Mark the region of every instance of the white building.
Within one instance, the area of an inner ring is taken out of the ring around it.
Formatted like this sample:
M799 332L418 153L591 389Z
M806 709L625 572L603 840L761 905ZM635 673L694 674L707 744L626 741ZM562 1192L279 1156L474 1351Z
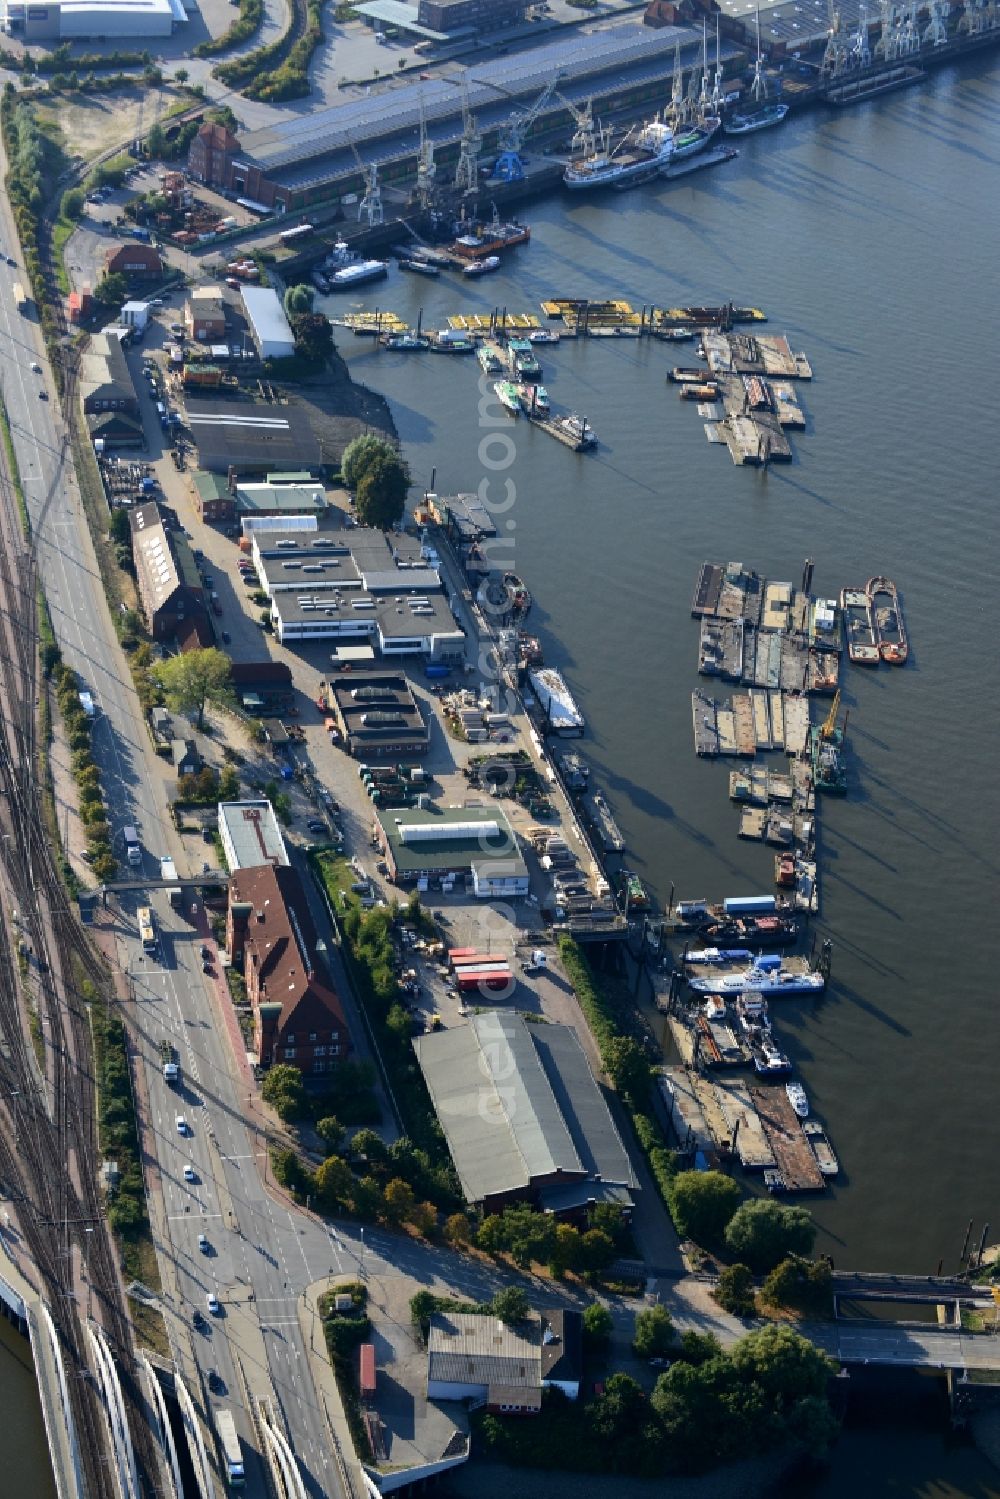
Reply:
M42 4L16 3L6 0L0 7L0 26L4 32L27 43L48 40L68 41L91 39L166 38L188 19L182 0L51 0Z
M289 865L289 859L282 833L271 803L266 798L218 804L218 827L228 870L232 875L242 868L255 868L266 864L277 865Z
M241 293L244 309L258 353L262 359L279 359L291 357L295 352L294 336L277 292L269 288L242 286Z

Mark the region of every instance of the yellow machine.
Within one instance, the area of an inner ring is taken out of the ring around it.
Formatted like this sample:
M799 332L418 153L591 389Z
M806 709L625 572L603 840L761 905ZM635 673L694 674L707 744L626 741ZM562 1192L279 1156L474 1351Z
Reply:
M836 728L841 696L839 688L835 695L829 712L820 729L821 739L826 740L833 738Z

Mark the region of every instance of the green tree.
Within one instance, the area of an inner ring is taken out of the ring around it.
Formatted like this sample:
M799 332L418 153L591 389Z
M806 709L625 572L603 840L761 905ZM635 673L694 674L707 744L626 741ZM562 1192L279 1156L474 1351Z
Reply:
M650 1088L650 1067L642 1049L633 1038L624 1036L612 1036L604 1046L602 1054L606 1070L617 1091L626 1095L636 1107L641 1109L648 1099Z
M129 293L128 281L123 274L116 272L105 275L97 286L95 295L104 306L111 310L117 310L128 299Z
M699 1333L691 1328L682 1334L676 1350L678 1358L698 1367L722 1355L722 1346L718 1338L712 1333Z
M355 1215L365 1221L373 1221L383 1214L384 1202L382 1188L376 1179L368 1175L355 1183L352 1192L352 1207Z
M360 524L385 531L398 523L404 515L406 496L410 481L408 470L402 461L394 454L380 456L369 466L359 482L356 494L356 511Z
M720 1242L726 1226L738 1206L741 1194L738 1185L728 1177L717 1171L684 1171L674 1177L669 1190L669 1206L679 1233L702 1245L710 1245Z
M667 1355L675 1345L676 1337L671 1315L665 1306L658 1304L636 1313L633 1340L633 1348L638 1358L648 1359Z
M773 1269L764 1282L761 1293L762 1299L769 1305L798 1311L812 1316L829 1317L833 1311L832 1278L829 1264L825 1261L812 1261L796 1256L789 1256Z
M351 1142L351 1150L354 1155L363 1159L371 1170L375 1170L389 1162L389 1150L382 1138L371 1128L364 1128L357 1131Z
M421 1290L414 1294L409 1304L411 1320L414 1325L424 1330L429 1319L436 1309L436 1296L428 1290Z
M434 1233L438 1224L438 1213L433 1203L426 1201L415 1203L409 1214L409 1222L422 1237L428 1237Z
M287 287L284 296L284 310L290 321L295 314L306 314L311 312L315 294L313 288L306 284L297 284Z
M91 867L97 880L103 883L114 879L117 871L117 862L111 853L95 857Z
M341 471L344 484L351 490L356 490L360 480L375 460L381 456L396 456L396 448L384 438L368 432L352 439L344 449L341 461Z
M620 1442L634 1435L648 1417L647 1404L641 1388L631 1376L623 1373L615 1373L607 1380L603 1396L591 1406L589 1411L592 1428L597 1436L608 1443Z
M168 145L164 128L156 121L150 128L147 135L147 154L151 160L160 160L164 158L167 152Z
M479 1226L476 1235L476 1246L487 1254L497 1255L503 1252L506 1247L506 1235L502 1219L499 1215L490 1214L486 1217Z
M225 702L231 698L230 678L231 662L224 653L214 648L186 652L157 663L153 669L153 675L165 694L168 704L177 711L196 715L196 728L202 729L205 707L208 701Z
M221 770L219 774L217 792L219 800L225 802L233 801L238 799L240 790L239 774L232 765L226 765Z
M471 1242L472 1230L468 1217L463 1213L459 1212L451 1215L446 1219L443 1230L445 1239L455 1247L466 1246Z
M601 1303L595 1301L586 1307L583 1314L583 1333L588 1342L593 1345L602 1345L607 1343L613 1330L613 1318L609 1309Z
M334 1116L325 1116L316 1123L316 1131L323 1143L328 1156L334 1154L339 1148L343 1140L345 1132L344 1127Z
M591 1210L589 1216L589 1226L602 1231L610 1237L617 1251L621 1249L628 1233L628 1225L621 1207L612 1203L598 1203Z
M182 67L175 70L174 79L177 84L182 87L188 81L189 73L186 68Z
M615 1247L610 1237L600 1229L590 1229L581 1236L581 1250L583 1267L589 1275L598 1276L606 1270L615 1258Z
M326 361L333 352L334 346L332 326L328 318L323 314L308 312L294 314L290 320L297 352L303 358L317 362Z
M770 1270L789 1255L807 1256L812 1250L816 1235L816 1227L811 1215L804 1207L782 1204L768 1197L749 1199L736 1210L725 1229L725 1241L729 1250L754 1271L763 1272Z
M556 1226L549 1265L551 1273L559 1279L568 1272L577 1272L583 1269L585 1264L585 1253L578 1230L569 1223L561 1223Z
M507 1286L496 1292L491 1301L491 1312L504 1324L514 1324L524 1321L530 1310L530 1304L526 1292L518 1285Z
M753 1277L751 1271L745 1264L737 1263L725 1267L720 1273L718 1283L715 1290L715 1297L721 1307L733 1315L740 1317L751 1317L755 1311L755 1297Z
M63 194L60 203L60 215L64 220L75 222L79 220L83 213L85 202L85 194L82 188L74 187L66 190Z
M276 1111L282 1119L288 1120L300 1117L305 1111L306 1099L302 1076L296 1067L285 1064L278 1064L271 1067L264 1080L262 1087L262 1096Z
M354 1184L354 1178L349 1166L342 1158L331 1155L318 1166L315 1175L316 1188L323 1206L331 1210L341 1208L351 1200Z
M384 1214L388 1222L398 1227L410 1217L415 1203L415 1194L409 1184L399 1178L394 1178L384 1188Z

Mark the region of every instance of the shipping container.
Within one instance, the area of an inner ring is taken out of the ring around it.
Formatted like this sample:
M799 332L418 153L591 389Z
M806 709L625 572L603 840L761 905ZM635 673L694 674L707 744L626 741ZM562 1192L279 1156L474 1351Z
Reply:
M458 980L458 988L461 993L475 992L483 988L491 990L502 990L512 986L514 981L513 976L509 969L498 971L473 970L463 971Z
M724 911L727 915L754 914L773 912L776 908L776 897L772 895L760 895L754 896L725 898L723 903Z
M374 1345L370 1343L360 1344L359 1355L359 1392L363 1404L371 1404L374 1400L376 1392L377 1376Z

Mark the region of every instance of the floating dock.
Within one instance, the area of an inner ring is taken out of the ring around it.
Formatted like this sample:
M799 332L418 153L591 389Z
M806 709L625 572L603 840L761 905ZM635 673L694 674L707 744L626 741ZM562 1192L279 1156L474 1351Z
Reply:
M776 1163L773 1147L755 1103L753 1086L737 1079L719 1078L711 1084L730 1145L735 1137L735 1153L743 1168L750 1171L762 1171L774 1167Z
M813 1151L801 1128L801 1121L792 1108L783 1086L766 1087L750 1084L749 1091L764 1133L787 1192L794 1193L823 1190L826 1184Z
M706 1165L717 1163L717 1141L709 1127L699 1100L692 1075L685 1066L668 1066L658 1070L658 1085L680 1153L694 1158L700 1166L702 1159Z
M692 712L695 748L697 755L705 757L713 757L719 755L719 741L716 717L716 702L701 692L695 691L692 695Z

